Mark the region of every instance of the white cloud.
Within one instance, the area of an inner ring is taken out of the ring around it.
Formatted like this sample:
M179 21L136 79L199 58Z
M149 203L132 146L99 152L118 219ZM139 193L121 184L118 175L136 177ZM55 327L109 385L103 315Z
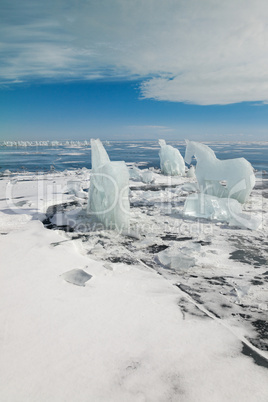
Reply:
M234 67L223 70L204 72L200 72L192 71L176 76L172 79L158 78L151 79L143 83L141 87L143 97L169 101L192 103L202 105L237 103L247 101L265 101L268 97L268 71L258 74L255 71L251 72L250 69L244 74Z
M48 0L43 3L32 0L2 0L2 15L4 19L0 32L2 55L0 70L1 82L30 81L34 79L53 79L60 80L108 78L142 79L141 96L161 100L187 102L204 105L209 104L223 104L247 101L268 101L268 0L131 0L100 0L96 1L76 0Z

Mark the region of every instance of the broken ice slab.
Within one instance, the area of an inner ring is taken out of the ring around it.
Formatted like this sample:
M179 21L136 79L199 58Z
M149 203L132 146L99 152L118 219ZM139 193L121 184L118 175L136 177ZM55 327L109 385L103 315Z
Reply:
M164 267L175 270L186 269L190 268L196 264L196 259L193 254L196 251L200 250L200 245L196 244L193 244L192 247L183 247L179 248L176 246L172 246L158 253L157 257L159 261Z
M64 280L75 285L80 286L85 286L85 283L92 278L92 275L89 274L84 271L85 270L79 269L73 269L62 274L61 277L63 277Z
M88 196L88 195L84 190L83 192L82 184L80 180L79 181L75 180L72 180L67 182L67 192L70 194L72 194L79 198L87 198Z
M147 169L144 170L140 172L142 172L141 178L143 183L149 184L154 182L155 180L154 174L151 170Z
M154 182L155 181L155 177L154 172L148 169L141 170L135 166L134 166L130 168L129 167L129 171L130 179L137 181L141 181L144 183L149 184Z
M242 212L242 207L240 203L236 200L232 198L220 198L206 194L200 193L198 194L192 194L188 196L185 202L184 207L184 215L186 216L198 218L203 218L211 220L215 220L228 223L233 226L237 226L242 228L246 228L254 230L258 229L261 223L261 218L257 216L253 216L250 212Z
M162 174L170 176L181 175L185 175L185 165L184 160L179 151L179 150L171 146L166 144L165 140L161 139L159 141L160 148L161 147L159 152L160 162L160 166Z
M138 181L142 181L141 178L141 170L135 166L129 168L129 173L130 179Z

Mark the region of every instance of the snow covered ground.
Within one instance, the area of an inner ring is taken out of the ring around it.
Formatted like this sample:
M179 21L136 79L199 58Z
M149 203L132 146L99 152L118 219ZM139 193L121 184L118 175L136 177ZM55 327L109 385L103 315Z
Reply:
M103 229L92 221L85 213L91 171L84 168L65 172L5 174L0 177L0 238L1 260L0 281L1 287L0 400L16 402L109 401L139 402L250 401L268 401L268 238L268 180L260 175L249 202L245 206L248 216L262 217L262 224L257 231L242 229L220 222L188 218L183 215L183 206L187 195L195 191L195 179L162 176L157 171L153 172L154 182L130 181L131 231L121 234Z

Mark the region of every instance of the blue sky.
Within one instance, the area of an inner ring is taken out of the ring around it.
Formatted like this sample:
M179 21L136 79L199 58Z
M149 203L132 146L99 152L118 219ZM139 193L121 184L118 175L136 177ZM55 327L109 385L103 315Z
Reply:
M88 139L95 136L104 139L151 139L164 138L172 140L192 139L197 140L221 140L236 141L268 140L268 4L266 0L228 0L224 2L216 0L128 0L48 0L42 3L31 0L2 0L0 6L0 39L1 50L0 67L0 140L39 139Z

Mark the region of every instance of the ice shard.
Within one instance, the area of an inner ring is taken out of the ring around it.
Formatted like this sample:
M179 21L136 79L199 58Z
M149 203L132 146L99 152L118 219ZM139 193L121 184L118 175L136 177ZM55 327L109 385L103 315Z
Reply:
M232 226L254 230L257 230L261 224L261 216L242 211L242 205L236 200L232 198L220 198L202 193L196 193L188 196L184 205L184 215L189 217L200 218L204 218L210 220L214 220L228 223Z
M233 198L243 204L247 201L255 184L255 177L253 168L249 162L244 158L239 158L224 160L219 160L212 149L201 143L186 140L186 144L185 163L190 164L193 156L195 156L197 162L195 174L199 185L199 189L202 193L221 198Z
M189 170L187 171L186 176L189 178L195 178L195 168L194 166L190 166Z
M184 247L178 248L177 246L173 247L172 246L168 248L164 250L163 250L157 254L157 257L160 263L166 268L174 270L184 270L189 268L195 265L196 261L196 258L192 255L195 250L195 249L188 247Z
M92 168L92 174L91 174L87 212L95 218L99 222L103 224L105 228L121 230L127 228L129 224L130 207L129 200L129 174L128 169L124 161L111 162L107 153L99 139L96 140L92 139L91 142Z
M142 170L135 166L134 166L130 168L129 167L129 171L130 179L131 179L135 181L140 181L147 184L153 183L155 181L154 172L149 169L144 169Z
M171 146L166 144L165 140L161 139L159 141L160 148L161 146L159 153L160 161L160 165L162 174L170 176L180 175L184 175L185 173L185 164L183 158L180 153L179 150Z

